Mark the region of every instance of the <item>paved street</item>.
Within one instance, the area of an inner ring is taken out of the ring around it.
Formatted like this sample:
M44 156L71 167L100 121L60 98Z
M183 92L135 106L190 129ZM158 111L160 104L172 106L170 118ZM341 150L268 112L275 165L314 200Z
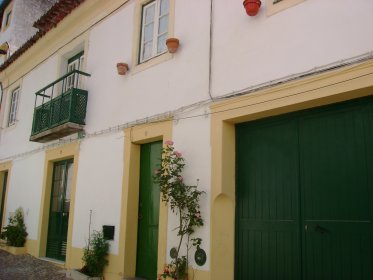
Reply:
M18 256L15 256L5 251L0 249L0 280L69 280L65 276L65 270L50 263L33 257L27 254Z

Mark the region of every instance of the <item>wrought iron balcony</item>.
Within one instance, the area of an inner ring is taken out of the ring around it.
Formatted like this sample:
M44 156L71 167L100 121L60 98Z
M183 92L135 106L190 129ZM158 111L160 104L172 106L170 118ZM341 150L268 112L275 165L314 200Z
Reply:
M78 70L73 70L34 94L36 95L32 129L30 141L46 143L46 142L64 137L83 130L85 124L85 120L88 96L88 92L83 89L84 77L91 75Z

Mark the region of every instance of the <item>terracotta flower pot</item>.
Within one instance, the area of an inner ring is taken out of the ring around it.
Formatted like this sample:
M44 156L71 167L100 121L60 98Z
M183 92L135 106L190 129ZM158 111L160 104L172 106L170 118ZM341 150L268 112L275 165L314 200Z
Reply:
M117 70L119 75L125 75L129 69L128 64L126 63L117 63Z
M244 6L247 14L250 16L255 16L258 12L261 5L261 1L259 0L245 0L243 3Z
M166 44L169 52L171 53L175 53L177 50L179 46L179 39L175 38L169 38L166 40Z

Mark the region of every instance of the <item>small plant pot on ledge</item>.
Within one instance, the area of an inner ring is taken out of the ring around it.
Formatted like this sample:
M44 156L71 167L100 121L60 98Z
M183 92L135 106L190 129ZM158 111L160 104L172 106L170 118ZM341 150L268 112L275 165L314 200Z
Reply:
M128 72L129 68L128 64L127 63L119 62L121 63L117 63L117 71L119 75L124 75Z
M254 16L257 15L258 12L260 7L261 7L261 1L259 0L245 0L243 3L244 6L247 14L250 16Z
M179 39L175 38L168 38L166 41L166 43L169 53L176 53L179 47Z

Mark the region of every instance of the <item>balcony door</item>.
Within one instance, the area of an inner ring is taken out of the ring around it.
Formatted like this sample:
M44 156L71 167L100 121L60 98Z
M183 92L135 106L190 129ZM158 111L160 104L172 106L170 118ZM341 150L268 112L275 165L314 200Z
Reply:
M70 207L70 201L72 182L73 159L65 160L54 163L53 174L51 198L48 231L47 244L46 257L63 261L65 261L66 255L67 238Z
M84 61L84 53L83 51L75 55L69 59L68 60L67 69L67 73L69 73L75 70L82 70L82 66ZM64 87L64 92L68 91L70 89L75 87L76 88L81 86L81 81L79 78L80 75L74 74L67 76Z

